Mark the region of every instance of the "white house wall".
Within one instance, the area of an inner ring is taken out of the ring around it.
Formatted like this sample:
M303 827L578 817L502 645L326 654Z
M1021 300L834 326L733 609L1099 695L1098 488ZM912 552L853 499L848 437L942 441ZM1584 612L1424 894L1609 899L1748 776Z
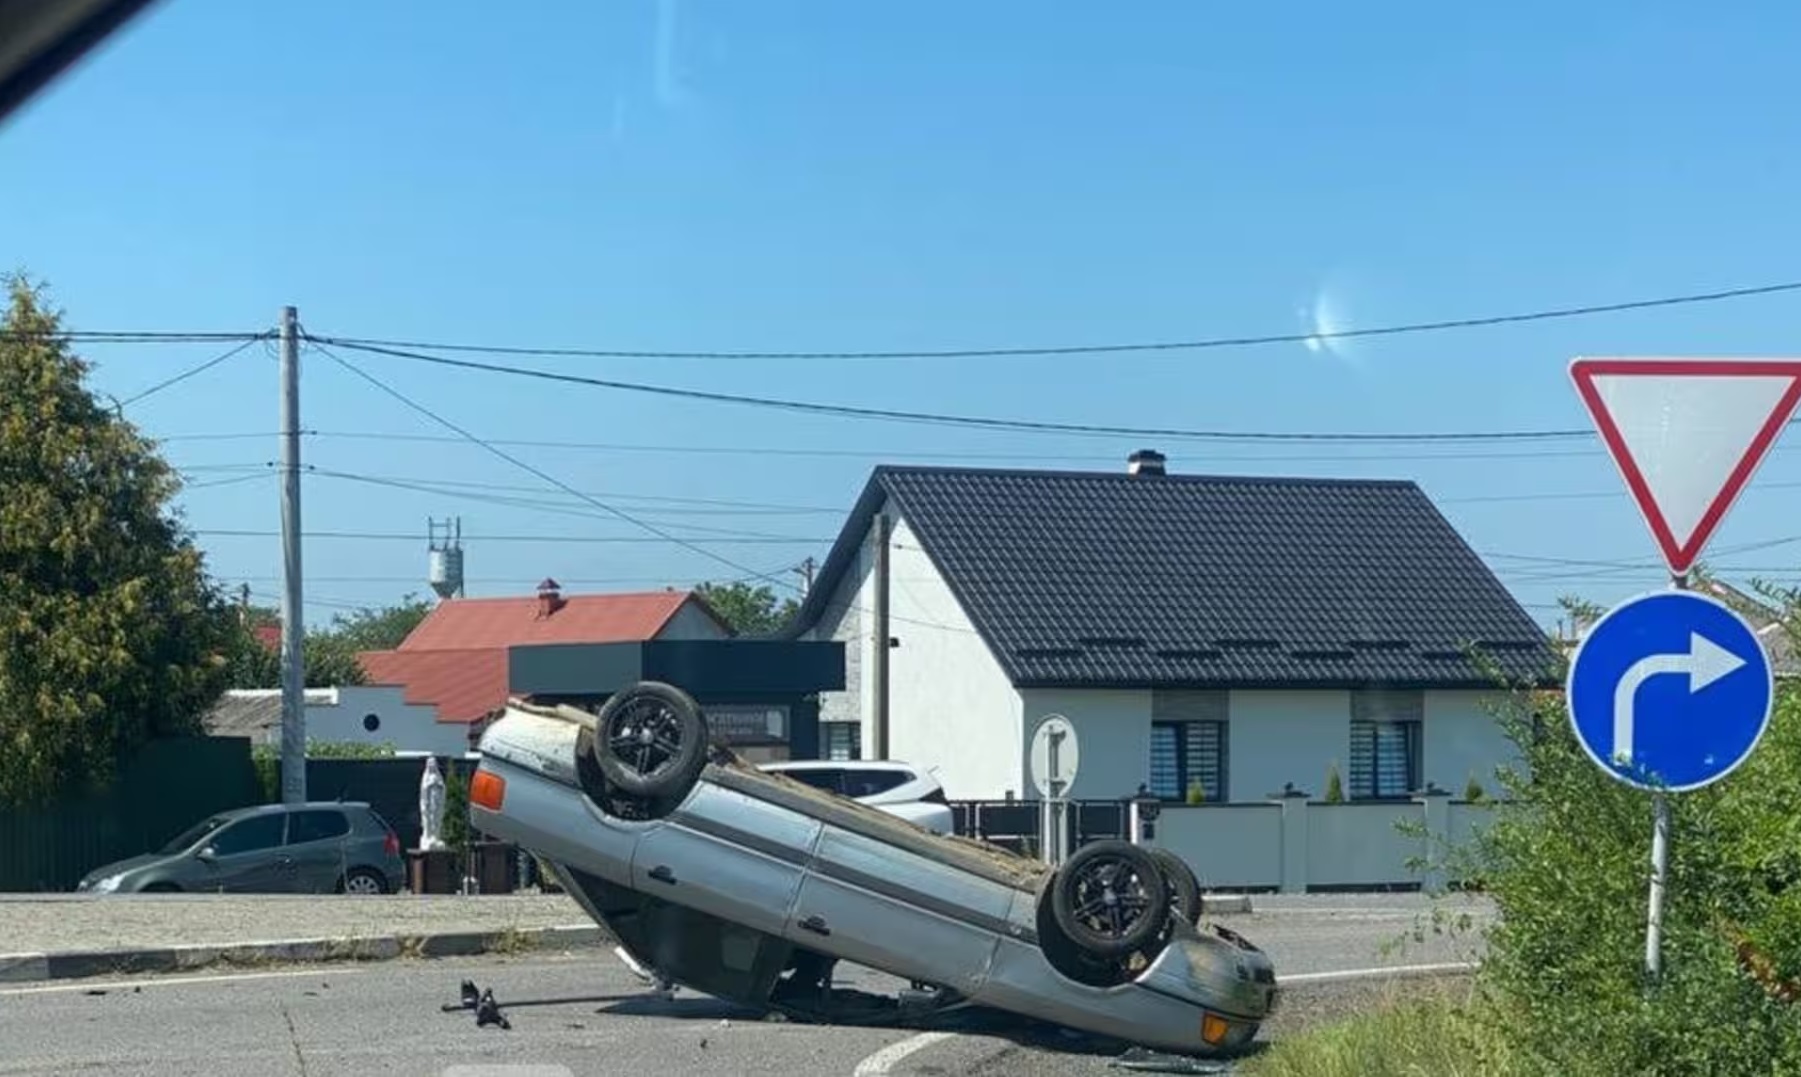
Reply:
M1068 718L1076 732L1078 747L1078 773L1068 795L1075 799L1114 799L1131 794L1148 779L1152 698L1151 691L1044 689L1031 689L1022 693L1024 708L1021 739L1017 750L1027 753L1038 722L1055 713ZM1036 790L1029 785L1023 793L1029 799L1037 799Z
M664 640L700 640L729 638L729 632L691 601L683 604L666 623L656 638Z
M891 634L900 644L889 651L890 756L933 769L950 799L1002 799L1009 790L1019 797L1025 793L1021 698L904 520L896 519L891 536L889 589ZM865 724L865 756L873 754L873 741Z
M1228 758L1229 799L1236 802L1261 800L1290 783L1316 797L1323 796L1329 768L1335 761L1348 793L1350 740L1350 693L1341 691L1283 690L1242 690L1229 693Z
M841 642L845 645L845 690L820 692L820 721L825 722L860 722L870 709L870 687L864 674L870 662L873 642L867 630L864 610L871 608L873 596L870 592L872 579L869 545L867 537L854 562L835 588L818 622L808 634L814 640Z
M1457 796L1462 796L1472 774L1488 795L1502 794L1494 769L1503 763L1519 766L1520 754L1497 718L1496 707L1506 702L1497 694L1472 691L1438 691L1425 693L1423 777Z
M466 724L438 722L435 707L410 704L404 701L404 688L396 686L343 686L335 689L335 704L309 703L306 709L307 736L310 740L392 745L396 751L462 756L468 749ZM378 728L371 732L365 728L365 717L376 716Z

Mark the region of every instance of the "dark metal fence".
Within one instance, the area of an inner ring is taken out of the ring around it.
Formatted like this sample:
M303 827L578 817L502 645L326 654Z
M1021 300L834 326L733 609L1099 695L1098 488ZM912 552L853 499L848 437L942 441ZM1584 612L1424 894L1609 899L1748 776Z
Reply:
M1036 801L951 801L956 832L962 836L981 839L1029 856L1039 856L1040 806ZM1117 800L1070 801L1073 822L1073 842L1076 847L1098 838L1126 838L1127 814L1125 805Z
M122 768L118 781L106 793L32 809L0 808L0 891L67 891L90 870L112 861L154 850L208 814L261 801L261 794L246 739L196 737L153 741Z

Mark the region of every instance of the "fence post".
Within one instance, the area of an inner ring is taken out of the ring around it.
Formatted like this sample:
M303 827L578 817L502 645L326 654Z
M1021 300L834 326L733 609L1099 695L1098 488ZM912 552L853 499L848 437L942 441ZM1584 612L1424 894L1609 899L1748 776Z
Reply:
M1269 794L1269 799L1278 803L1281 809L1280 856L1281 873L1280 890L1284 893L1306 893L1308 884L1308 822L1309 794L1296 788L1290 781L1282 791Z
M1431 892L1442 889L1445 882L1445 874L1442 850L1448 849L1450 793L1429 782L1425 790L1415 795L1415 802L1423 806L1425 835L1423 853L1425 868L1422 881L1422 889Z

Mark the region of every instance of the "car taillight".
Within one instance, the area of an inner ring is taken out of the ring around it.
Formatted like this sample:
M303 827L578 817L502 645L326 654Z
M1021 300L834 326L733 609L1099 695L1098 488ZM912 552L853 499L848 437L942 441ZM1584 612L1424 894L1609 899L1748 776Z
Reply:
M400 853L400 843L397 835L392 829L385 831L384 844L384 855L391 856L398 856Z

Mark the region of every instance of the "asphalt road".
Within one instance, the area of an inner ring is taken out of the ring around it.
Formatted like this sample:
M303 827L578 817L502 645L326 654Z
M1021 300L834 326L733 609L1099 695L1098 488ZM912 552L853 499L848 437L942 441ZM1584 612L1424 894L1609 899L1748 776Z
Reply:
M987 1077L1083 1077L1124 1072L1109 1066L1118 1049L1015 1022L997 1021L935 1033L764 1022L685 990L670 1002L647 996L639 982L604 950L566 954L387 963L21 986L0 990L0 1074L31 1073L334 1075L348 1074L550 1077L554 1074L779 1074L783 1077L982 1074ZM1387 954L1381 944L1410 930L1424 907L1419 899L1359 898L1265 899L1256 915L1229 920L1270 953L1290 993L1274 1033L1335 1013L1370 993L1397 989L1394 985L1334 981L1333 972L1450 962L1467 956L1442 940ZM497 999L567 999L554 1005L507 1008L511 1029L479 1028L470 1013L440 1013L439 1004L454 1002L462 979L493 989Z

